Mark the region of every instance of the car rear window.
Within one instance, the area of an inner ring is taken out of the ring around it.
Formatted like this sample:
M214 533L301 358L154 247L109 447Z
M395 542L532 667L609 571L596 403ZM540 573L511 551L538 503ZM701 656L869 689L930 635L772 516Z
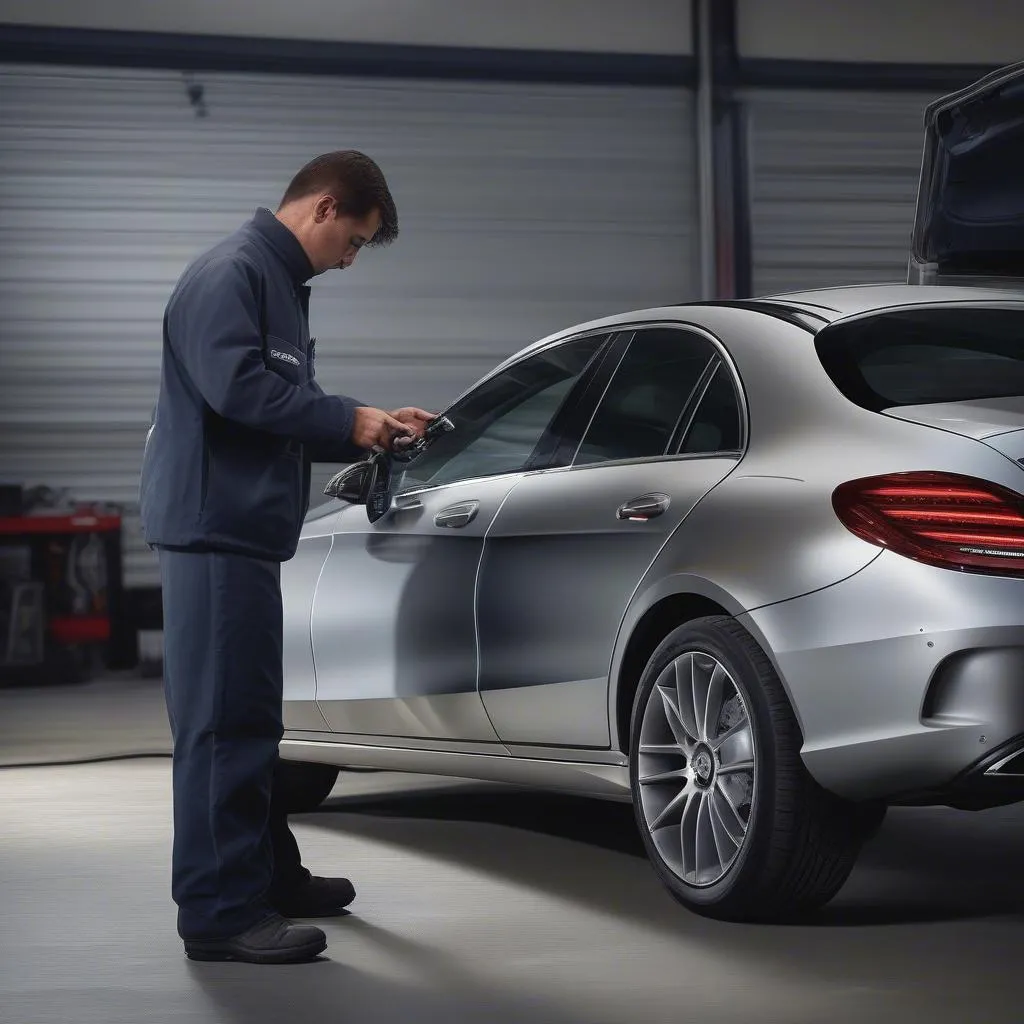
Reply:
M817 353L826 371L843 394L858 405L876 411L901 406L947 403L1024 395L1024 306L1009 308L956 307L892 311L825 328L816 336Z

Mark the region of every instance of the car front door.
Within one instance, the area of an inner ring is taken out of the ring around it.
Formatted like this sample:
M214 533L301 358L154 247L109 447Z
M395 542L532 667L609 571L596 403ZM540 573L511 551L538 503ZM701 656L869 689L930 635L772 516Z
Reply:
M609 746L608 671L617 632L631 595L667 538L699 500L734 469L744 444L744 423L734 377L723 351L711 337L695 329L652 326L620 339L621 359L589 422L580 422L569 466L525 476L502 505L486 538L479 582L480 688L482 701L500 739L510 747L562 746L601 748Z
M552 452L549 433L608 339L597 333L537 352L493 374L447 411L456 429L438 438L426 452L400 470L392 509L371 525L362 507L350 507L338 517L313 604L311 623L317 702L332 732L350 736L471 741L499 744L478 695L475 590L484 538L501 504L529 466Z

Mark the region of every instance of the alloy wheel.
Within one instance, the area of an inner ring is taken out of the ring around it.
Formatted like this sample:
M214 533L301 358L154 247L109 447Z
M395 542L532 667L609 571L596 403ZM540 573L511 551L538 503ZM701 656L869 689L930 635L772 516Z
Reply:
M746 841L756 789L757 771L754 735L742 694L724 664L708 654L691 650L676 657L660 674L650 692L641 723L637 767L642 816L654 844L667 867L685 883L699 887L711 886L723 878L737 859Z

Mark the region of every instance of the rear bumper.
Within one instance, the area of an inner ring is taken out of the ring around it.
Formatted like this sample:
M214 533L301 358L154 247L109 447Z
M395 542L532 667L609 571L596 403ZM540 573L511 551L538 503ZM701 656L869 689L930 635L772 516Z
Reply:
M988 770L1024 736L1024 581L953 572L922 565L886 552L858 574L818 593L753 611L740 618L771 656L788 692L804 734L803 759L810 773L826 788L852 799L882 798L894 802L992 806L1024 798L1024 789L1012 776L991 774Z
M945 785L935 790L904 794L898 802L905 804L943 804L962 809L979 810L1024 800L1024 733L982 758Z

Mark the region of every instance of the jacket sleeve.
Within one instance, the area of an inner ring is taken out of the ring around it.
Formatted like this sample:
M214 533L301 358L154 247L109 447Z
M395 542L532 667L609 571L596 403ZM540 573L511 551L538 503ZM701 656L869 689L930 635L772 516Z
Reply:
M168 337L173 351L207 404L220 416L258 430L294 438L309 445L347 443L351 433L357 402L344 396L328 396L319 388L299 387L268 368L264 362L258 312L258 273L238 258L225 257L205 265L187 282L168 312Z
M367 456L367 450L358 447L350 440L344 439L334 441L313 443L306 446L306 454L312 463L353 463L361 461ZM315 379L311 379L309 386L321 395L325 394ZM367 404L355 401L355 407L364 406Z

